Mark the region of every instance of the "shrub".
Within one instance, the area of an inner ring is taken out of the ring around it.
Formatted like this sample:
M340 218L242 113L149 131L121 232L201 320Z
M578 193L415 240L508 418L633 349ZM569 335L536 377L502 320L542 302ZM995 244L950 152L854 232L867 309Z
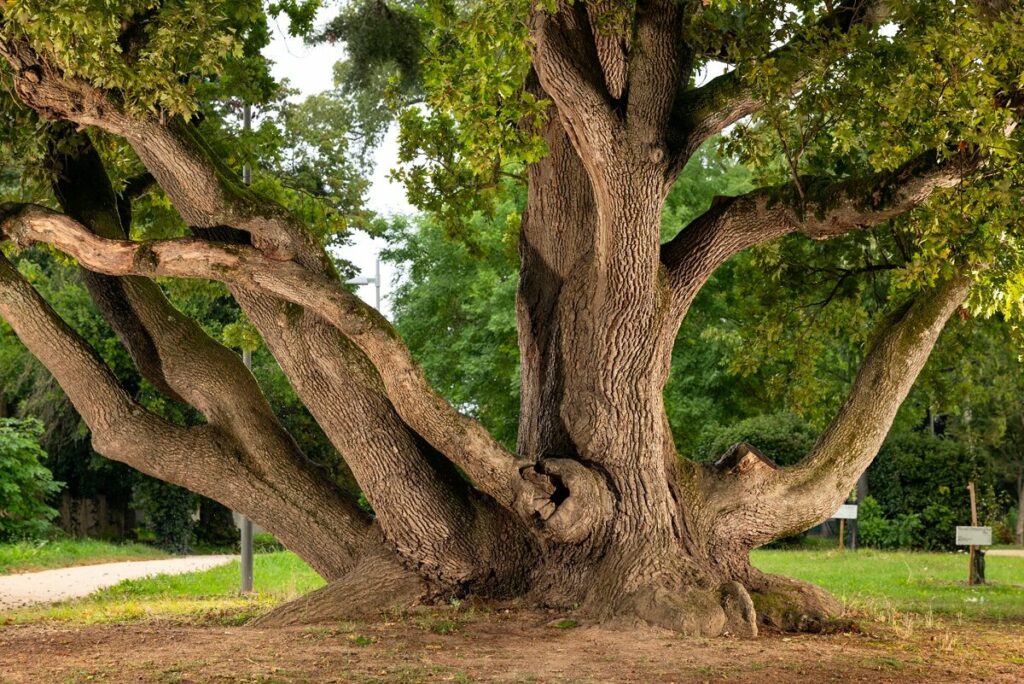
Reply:
M891 520L885 518L881 506L873 497L867 496L859 505L857 526L859 543L864 546L886 549L910 549L919 546L923 525L921 517L916 514L902 514Z
M893 522L903 519L909 525L907 516L917 516L919 525L918 539L910 546L921 549L955 548L955 526L970 524L970 507L966 484L975 480L979 498L978 507L984 519L994 496L993 478L989 455L984 450L973 450L964 443L926 433L913 432L894 435L887 440L868 472L869 491L881 508L882 517ZM863 510L860 531L863 536Z
M47 455L39 445L39 440L43 433L43 424L35 419L24 420L0 419L0 541L10 541L51 536L57 531L51 522L57 515L57 511L47 504L47 498L57 493L62 488L62 483L53 481L51 472L42 464Z
M165 550L177 554L187 554L190 548L195 523L194 514L197 504L197 496L185 489L146 476L138 481L133 490L133 507L144 514L146 519L146 528L153 534L152 541ZM150 541L141 536L139 541Z
M748 418L728 426L716 426L705 430L697 447L694 452L694 459L701 461L712 461L717 459L731 446L739 442L748 442L779 465L791 465L797 462L807 454L813 446L816 438L816 433L807 422L795 414L783 412Z

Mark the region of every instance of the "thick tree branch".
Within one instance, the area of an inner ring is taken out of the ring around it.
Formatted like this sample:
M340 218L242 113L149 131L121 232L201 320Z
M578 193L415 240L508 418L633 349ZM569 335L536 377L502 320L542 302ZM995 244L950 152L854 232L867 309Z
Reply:
M329 260L312 235L280 206L256 195L240 183L235 174L212 155L196 132L186 123L177 119L166 121L155 115L131 115L113 97L86 82L69 77L32 48L25 40L9 39L0 43L0 54L13 68L15 90L21 100L45 118L66 120L82 125L93 126L124 138L130 143L158 183L172 198L186 223L195 226L229 226L250 233L255 246L272 258L283 260L295 259L316 270L330 271Z
M315 275L296 263L271 260L257 249L241 245L227 245L194 239L144 242L109 240L95 236L71 219L38 206L4 207L0 212L0 230L17 241L43 241L77 258L85 267L110 275L128 275L209 278L244 289L276 296L317 313L355 343L375 365L399 414L415 430L463 469L476 485L511 510L520 481L515 457L500 446L477 422L458 413L432 389L391 326L380 315L332 279Z
M648 155L660 160L667 156L665 133L668 127L679 85L687 76L691 52L683 44L682 35L684 3L674 0L642 0L636 4L635 46L629 62L626 120L628 127L637 134L641 141L651 146Z
M622 121L615 112L616 104L606 84L589 19L583 3L560 2L558 10L552 14L538 7L531 12L530 23L534 69L544 90L554 101L558 113L585 163L594 167L589 169L593 176L599 177L607 160L605 151L608 141L614 140L622 126Z
M928 151L893 172L884 172L869 178L826 184L810 177L800 180L807 198L800 199L790 186L759 189L741 196L716 198L709 209L662 247L661 259L668 273L672 297L670 325L673 335L700 288L721 264L744 249L797 231L814 239L828 239L857 229L874 226L903 214L921 205L937 190L955 186L977 168L978 156L967 152L941 160Z
M787 468L764 468L742 471L714 470L710 477L708 498L713 510L721 512L715 523L720 544L747 550L777 538L802 531L830 517L855 486L857 480L874 458L888 432L897 411L917 378L948 319L965 301L972 282L967 276L956 276L931 290L921 293L882 322L858 373L846 402L805 459L795 466Z

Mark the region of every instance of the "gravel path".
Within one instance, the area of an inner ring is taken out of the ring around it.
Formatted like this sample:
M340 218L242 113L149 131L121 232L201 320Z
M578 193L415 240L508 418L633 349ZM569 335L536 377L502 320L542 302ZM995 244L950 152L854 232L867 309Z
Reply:
M29 573L0 576L0 610L7 610L32 604L49 603L85 596L99 589L114 585L126 579L135 579L160 574L181 574L199 570L205 570L238 559L233 555L213 555L209 556L189 556L164 560L134 561L72 567Z
M1003 557L1024 557L1024 549L995 549L995 550L986 550L986 556Z

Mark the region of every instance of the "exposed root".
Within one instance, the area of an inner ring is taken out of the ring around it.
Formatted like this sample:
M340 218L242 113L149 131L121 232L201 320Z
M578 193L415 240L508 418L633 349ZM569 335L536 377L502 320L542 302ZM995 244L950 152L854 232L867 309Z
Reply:
M851 622L842 618L843 606L830 594L818 586L788 577L765 574L753 570L748 586L760 623L784 631L818 633L840 631L850 627Z
M620 601L612 619L605 624L614 627L632 627L639 623L671 630L687 636L735 636L745 638L755 638L758 633L757 620L753 602L745 588L737 582L728 582L715 589L696 587L673 589L657 586L644 587Z
M743 585L734 581L723 584L720 588L721 604L727 620L724 633L742 637L752 638L758 636L758 619L754 603L751 596Z
M429 593L426 583L414 573L403 568L394 556L383 550L366 555L342 578L322 588L276 608L253 621L251 625L259 628L334 623L349 618L374 616L391 609L407 609L423 602Z

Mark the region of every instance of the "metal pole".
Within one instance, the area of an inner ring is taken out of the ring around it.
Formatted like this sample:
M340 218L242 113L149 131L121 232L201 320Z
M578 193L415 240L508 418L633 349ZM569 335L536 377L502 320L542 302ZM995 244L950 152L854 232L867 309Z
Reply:
M243 107L243 130L247 133L251 131L252 121L252 109L250 104L246 103ZM252 179L252 173L251 164L245 163L242 171L243 181L246 186L251 185Z
M253 539L253 525L251 520L246 516L242 514L241 519L240 559L241 571L241 592L246 593L253 592L253 580L254 576L253 565L254 558ZM243 131L250 132L252 123L252 112L251 105L247 103L243 106ZM252 173L251 164L245 163L242 171L243 181L246 186L252 185ZM248 350L242 350L243 364L251 371L252 367L252 352Z
M381 280L380 261L379 257L376 261L376 272L374 281L376 289L376 308L379 313L381 310Z
M241 592L246 593L253 592L253 580L254 576L253 567L254 554L253 549L253 523L248 517L243 515L241 521ZM245 366L251 371L252 365L252 352L248 350L243 350L242 355Z

